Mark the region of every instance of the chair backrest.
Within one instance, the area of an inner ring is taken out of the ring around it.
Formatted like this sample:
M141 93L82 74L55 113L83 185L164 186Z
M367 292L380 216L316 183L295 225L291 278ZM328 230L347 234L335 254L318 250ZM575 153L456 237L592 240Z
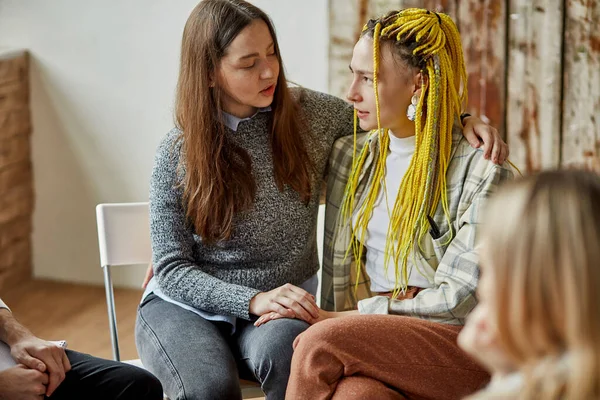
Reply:
M146 264L151 262L151 252L148 203L114 203L97 205L96 210L100 258L102 267L119 265Z

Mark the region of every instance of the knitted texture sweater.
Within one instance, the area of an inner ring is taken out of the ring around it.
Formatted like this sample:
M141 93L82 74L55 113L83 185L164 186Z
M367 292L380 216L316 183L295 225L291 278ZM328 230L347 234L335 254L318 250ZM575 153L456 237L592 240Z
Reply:
M352 107L338 98L306 89L294 88L291 93L297 100L306 122L305 128L300 132L316 172L311 181L312 195L308 204L303 203L298 193L286 185L283 191L279 191L275 182L268 121L274 116L272 112L257 113L253 118L240 122L236 131L226 128L233 141L247 151L252 161L252 171L257 190L252 208L235 216L232 237L228 240L208 245L195 232L193 225L188 222L183 204L183 191L177 165L181 162L181 131L173 129L163 139L157 151L150 186L150 226L155 276L163 293L173 299L212 313L249 319L249 302L257 293L271 290L286 283L299 285L315 274L319 267L316 243L316 225L321 185L325 177L328 158L334 141L342 136L351 134L353 130Z

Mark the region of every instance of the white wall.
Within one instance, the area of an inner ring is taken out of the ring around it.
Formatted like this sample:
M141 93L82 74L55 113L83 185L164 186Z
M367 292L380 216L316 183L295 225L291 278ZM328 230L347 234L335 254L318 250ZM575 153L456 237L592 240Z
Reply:
M34 129L32 146L36 195L34 222L34 276L75 282L102 283L102 275L99 266L94 208L97 203L147 201L148 183L155 149L160 139L172 126L172 105L178 67L180 38L187 16L198 0L132 0L126 1L100 0L0 0L0 47L25 48L31 52L32 109ZM327 87L327 0L255 0L255 4L264 9L274 20L289 79L310 88L325 91ZM145 267L115 270L115 282L123 286L138 286Z

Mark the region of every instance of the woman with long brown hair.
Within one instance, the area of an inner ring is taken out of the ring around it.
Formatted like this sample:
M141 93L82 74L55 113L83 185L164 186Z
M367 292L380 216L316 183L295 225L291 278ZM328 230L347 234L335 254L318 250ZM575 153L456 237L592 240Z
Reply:
M314 298L317 282L316 222L320 193L329 154L335 139L353 132L352 108L339 98L303 89L288 89L274 29L266 14L248 2L237 0L204 0L193 11L184 28L176 107L176 128L169 132L158 149L151 181L150 200L150 218L155 276L149 284L138 313L136 340L142 361L161 381L170 399L232 399L240 397L238 374L258 380L269 399L283 399L286 390L294 338L319 316L319 311ZM289 317L260 328L252 324L257 317L273 311ZM501 156L505 149L500 142ZM490 140L498 145L496 136Z

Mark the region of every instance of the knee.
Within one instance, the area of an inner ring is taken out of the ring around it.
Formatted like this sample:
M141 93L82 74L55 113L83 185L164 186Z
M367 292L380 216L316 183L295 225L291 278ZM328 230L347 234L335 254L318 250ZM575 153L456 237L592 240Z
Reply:
M173 382L167 388L166 393L170 400L217 400L242 399L242 391L237 373L220 369L216 369L212 373L201 376L197 376L192 379L190 375L178 381L177 383Z
M208 388L205 387L200 390L193 390L187 391L181 396L176 397L177 400L223 400L242 399L241 390L232 386L226 385L215 385L214 387Z
M160 381L152 375L147 378L144 385L145 389L142 393L145 393L145 397L135 397L138 398L151 400L149 399L163 400L164 396L163 388Z
M369 378L358 376L351 376L342 378L338 381L333 399L335 400L368 399L372 394L370 391L370 385Z
M272 364L284 363L289 365L294 349L294 341L298 335L305 331L309 326L306 322L298 320L283 319L274 321L264 326L271 329L265 331L264 335L268 340L268 344L257 349L258 353L256 359L267 361Z
M402 395L384 384L372 378L356 375L354 376L348 376L339 380L334 394L331 400L352 400L356 399L365 400L402 400L406 398Z
M220 400L241 399L242 397L238 378L231 376L222 376L220 377L200 377L194 382L184 382L182 390L175 396L169 398L173 400Z
M344 335L349 331L342 326L344 321L340 319L329 319L313 325L297 337L294 343L294 353L307 355L310 353L315 353L334 349L341 341L344 341Z
M159 379L149 372L140 368L132 367L130 371L123 372L125 376L129 376L131 380L129 385L122 392L122 396L118 397L118 399L129 400L137 399L144 400L163 400L163 388Z
M273 321L265 325L264 338L265 340L262 346L256 346L250 359L253 364L254 372L255 376L264 384L287 385L287 381L289 377L292 356L294 352L293 345L295 338L309 326L306 322L298 320L282 320Z

